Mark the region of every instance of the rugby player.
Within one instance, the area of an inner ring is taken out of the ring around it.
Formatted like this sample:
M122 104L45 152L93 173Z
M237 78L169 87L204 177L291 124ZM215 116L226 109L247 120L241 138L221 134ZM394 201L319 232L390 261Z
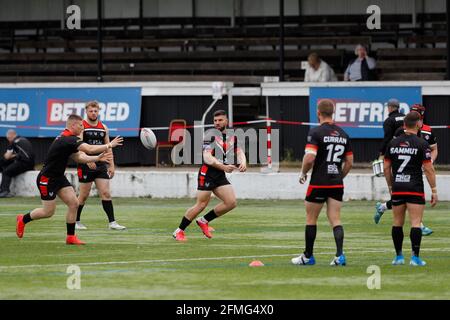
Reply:
M340 213L344 191L343 180L350 170L353 164L353 154L349 137L345 132L333 122L334 104L331 100L325 99L319 102L317 109L317 115L321 126L310 129L308 134L299 182L302 184L306 183L308 170L313 169L305 200L306 214L305 241L305 252L298 257L292 259L292 263L296 265L315 265L315 260L313 253L313 249L317 231L317 223L318 217L325 202L327 203L327 216L333 230L337 251L330 265L335 266L346 266L346 258L343 251L344 231L340 217Z
M431 150L427 141L418 137L418 133L421 127L421 121L420 114L413 111L406 115L404 122L405 129L404 133L389 143L386 150L384 161L384 173L391 196L393 211L393 218L392 237L396 253L396 256L391 264L398 265L404 264L404 257L402 251L403 237L404 239L403 228L406 210L409 212L411 226L410 237L412 248L412 256L410 261L410 265L417 266L424 266L426 263L419 256L422 235L422 231L420 227L423 216L425 204L424 189L422 174L425 173L432 192L431 201L431 206L434 207L438 200L437 193L435 172L431 159Z
M419 113L420 117L421 118L419 122L420 128L418 131L417 135L429 143L431 151L431 160L434 164L438 154L438 147L436 138L432 131L431 127L427 125L423 124L423 120L425 113L425 107L419 104L415 104L411 107L410 111ZM392 209L392 201L390 200L384 203L377 202L376 206L376 211L374 216L374 220L376 224L378 224L384 212L389 209ZM422 235L427 236L433 233L432 229L423 225L423 222L421 222ZM402 126L396 130L394 134L394 138L399 136L403 134L406 129Z
M86 201L89 196L93 181L94 182L101 198L103 210L105 211L109 222L109 229L118 230L126 229L126 227L121 225L116 222L114 214L114 210L111 197L109 179L113 178L115 170L113 159L108 165L103 162L79 164L77 169L80 186L79 194L78 198L79 206L77 210L76 227L77 230L84 230L88 228L81 223L81 214ZM84 129L82 135L82 140L89 145L95 145L108 144L110 141L108 127L98 119L100 107L97 101L91 101L86 104L85 109L87 117L83 122Z
M42 169L38 175L36 181L40 194L43 207L35 209L25 215L19 214L16 219L16 233L19 238L23 237L25 225L32 221L51 217L55 213L56 207L56 195L67 205L68 209L66 216L66 221L67 233L66 244L74 244L79 245L85 243L78 239L75 234L75 225L77 208L79 203L73 187L66 178L64 174L70 156L76 163L103 162L108 162L112 160L112 154L109 150L119 145L122 145L123 138L118 136L108 144L96 145L90 145L82 141L78 136L82 133L83 129L82 118L77 115L73 114L68 117L66 124L66 128L53 142L50 147ZM89 156L86 154L99 154L95 156Z
M237 204L235 193L230 183L226 177L225 173L230 173L237 169L241 172L245 172L247 168L245 154L238 146L237 136L233 135L231 137L227 134L228 118L224 110L219 110L214 113L214 126L216 130L220 131L220 135L211 137L210 141L205 141L203 147L203 164L200 169L198 175L198 184L197 199L195 205L187 210L173 236L178 241L186 241L185 230L196 217L206 208L209 203L212 193L222 201L206 214L195 221L207 238L212 238L211 230L209 226L210 222L235 208ZM231 163L236 163L233 159L235 155L237 159L237 167Z

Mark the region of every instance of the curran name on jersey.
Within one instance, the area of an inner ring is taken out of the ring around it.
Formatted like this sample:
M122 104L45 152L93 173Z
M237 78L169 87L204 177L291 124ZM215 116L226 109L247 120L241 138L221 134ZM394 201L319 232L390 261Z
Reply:
M334 143L345 144L347 143L347 139L343 137L337 136L324 136L323 138L323 142L326 143Z

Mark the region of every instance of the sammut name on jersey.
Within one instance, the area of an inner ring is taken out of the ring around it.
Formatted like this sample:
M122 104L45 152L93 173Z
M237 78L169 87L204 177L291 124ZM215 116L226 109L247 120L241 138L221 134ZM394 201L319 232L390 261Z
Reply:
M390 149L390 153L393 154L404 154L413 155L417 155L418 151L418 149L417 148L403 147L391 147Z

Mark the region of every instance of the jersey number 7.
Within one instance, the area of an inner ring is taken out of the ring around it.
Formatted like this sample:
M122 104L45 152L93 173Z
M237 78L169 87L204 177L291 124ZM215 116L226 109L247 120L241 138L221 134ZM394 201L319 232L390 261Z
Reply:
M398 158L399 160L403 160L403 161L398 170L399 173L401 173L409 162L411 158L411 156L407 155L399 155Z

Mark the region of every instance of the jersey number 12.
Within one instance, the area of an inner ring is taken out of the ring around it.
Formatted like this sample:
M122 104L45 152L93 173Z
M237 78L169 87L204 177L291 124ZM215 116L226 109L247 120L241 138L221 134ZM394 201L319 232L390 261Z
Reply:
M338 145L330 144L326 147L327 151L328 149L327 162L341 162L341 160L339 157L344 153L345 147L342 145Z

